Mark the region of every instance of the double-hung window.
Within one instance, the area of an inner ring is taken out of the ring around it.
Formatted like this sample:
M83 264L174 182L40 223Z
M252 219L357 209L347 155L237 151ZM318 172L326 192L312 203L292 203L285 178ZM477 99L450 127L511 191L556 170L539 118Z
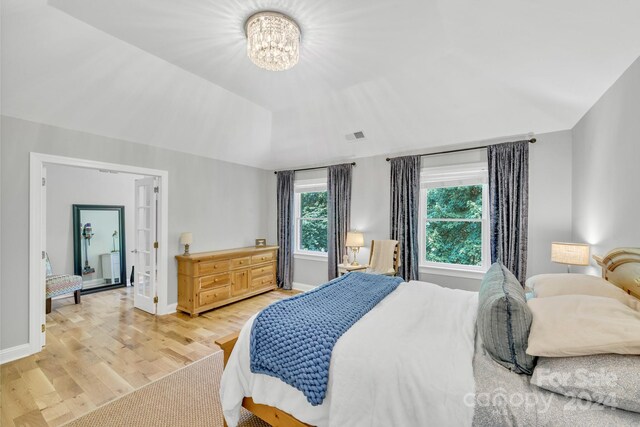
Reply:
M490 264L487 164L470 164L450 167L443 167L424 169L421 175L420 211L421 219L420 242L420 265L425 272L441 272L448 269L453 273L464 271L480 273L486 271Z
M295 182L295 198L294 202L295 214L295 238L294 253L298 255L327 256L328 247L327 232L327 190L326 179L320 180L303 180Z

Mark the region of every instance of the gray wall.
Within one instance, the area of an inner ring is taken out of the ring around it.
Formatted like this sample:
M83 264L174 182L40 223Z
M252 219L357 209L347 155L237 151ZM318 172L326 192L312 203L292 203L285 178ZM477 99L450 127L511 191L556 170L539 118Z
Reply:
M181 252L177 239L182 231L194 232L193 252L250 245L254 238L266 236L270 242L275 242L275 176L272 172L158 148L59 128L3 116L2 120L1 179L2 202L0 215L2 240L0 249L2 269L0 277L1 311L0 348L4 349L28 342L28 207L29 151L169 170L169 227L170 257ZM569 240L571 236L571 131L538 135L539 142L531 147L530 204L530 274L553 271L563 271L563 267L549 262L549 247L552 240ZM389 238L389 167L383 156L358 158L354 173L352 212L352 227L364 231L366 240ZM294 263L294 280L299 283L315 285L327 280L327 262L296 259ZM479 280L446 276L424 275L422 279L446 286L477 290ZM463 155L431 157L424 160L426 166L473 162L482 159L482 151ZM175 302L177 297L175 262L169 264L169 302ZM368 260L368 249L364 247L359 256L360 261Z
M168 301L173 304L177 299L177 279L176 266L173 256L181 252L178 235L184 231L193 231L194 237L193 252L252 245L255 238L265 236L268 230L267 218L264 214L268 199L272 199L274 193L267 191L267 178L272 172L139 144L84 133L2 116L1 131L1 187L2 197L1 214L1 243L0 302L0 348L5 349L28 342L28 250L29 152L36 152L165 170L169 171L169 284Z
M538 142L530 147L529 218L529 252L527 276L545 273L561 273L566 272L566 266L551 262L551 242L556 241L566 241L571 239L571 202L572 198L571 189L573 163L571 158L572 150L571 131L562 131L537 136Z
M592 244L592 253L602 255L612 248L624 246L640 247L640 59L638 59L629 68L577 124L573 130L573 222L573 240L580 242L586 242ZM593 260L590 267L582 269L591 273L600 274Z
M529 275L547 272L564 272L566 267L550 262L550 242L568 240L571 236L571 159L572 151L571 130L537 135L538 143L531 145L530 158L530 208L529 231ZM352 195L351 228L364 231L366 241L389 238L389 165L385 160L386 155L354 159L358 163L354 168ZM327 281L327 261L323 260L294 259L294 282L306 285L317 285ZM423 167L430 167L486 161L485 150L423 158ZM449 287L472 290L479 289L480 280L453 276L421 274L421 279ZM322 172L303 172L296 175L297 179L314 178L327 175ZM275 224L275 197L270 202L269 224ZM361 249L359 256L361 262L369 260L369 247ZM270 191L275 195L275 177L271 175ZM269 238L275 240L273 232Z

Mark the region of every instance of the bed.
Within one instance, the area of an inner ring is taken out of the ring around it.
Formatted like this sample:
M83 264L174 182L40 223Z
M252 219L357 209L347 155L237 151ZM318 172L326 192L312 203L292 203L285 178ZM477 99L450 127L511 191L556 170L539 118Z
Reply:
M402 284L344 333L334 346L331 356L327 394L322 404L312 406L300 391L271 376L252 373L249 365L251 328L257 315L251 318L240 332L217 340L224 352L225 369L221 384L221 400L225 417L231 426L236 424L241 406L273 426L420 425L551 425L560 423L590 425L640 425L640 414L595 404L589 410L573 411L566 410L575 400L531 385L529 376L516 374L497 364L487 353L476 331L478 293L445 288L426 282L412 281ZM640 281L640 249L619 248L596 260L603 267L603 277L632 295ZM532 404L510 404L504 397L516 394L525 396ZM477 405L476 396L485 396L497 405Z

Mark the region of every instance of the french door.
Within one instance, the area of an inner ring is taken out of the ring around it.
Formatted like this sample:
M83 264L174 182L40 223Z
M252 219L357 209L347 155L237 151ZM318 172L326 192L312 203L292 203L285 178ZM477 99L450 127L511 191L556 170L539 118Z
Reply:
M141 179L135 181L135 274L134 297L134 307L152 314L156 314L157 302L157 215L158 188L157 178L150 177Z

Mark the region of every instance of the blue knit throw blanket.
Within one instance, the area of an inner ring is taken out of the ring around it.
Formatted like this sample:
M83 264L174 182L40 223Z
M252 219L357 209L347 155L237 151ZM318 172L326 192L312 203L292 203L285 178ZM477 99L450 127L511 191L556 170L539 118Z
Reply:
M326 395L331 355L335 343L347 330L403 282L402 278L352 272L331 281L315 289L272 304L262 311L255 319L251 330L250 347L250 367L252 372L273 376L303 392L309 402L314 406L321 404Z

